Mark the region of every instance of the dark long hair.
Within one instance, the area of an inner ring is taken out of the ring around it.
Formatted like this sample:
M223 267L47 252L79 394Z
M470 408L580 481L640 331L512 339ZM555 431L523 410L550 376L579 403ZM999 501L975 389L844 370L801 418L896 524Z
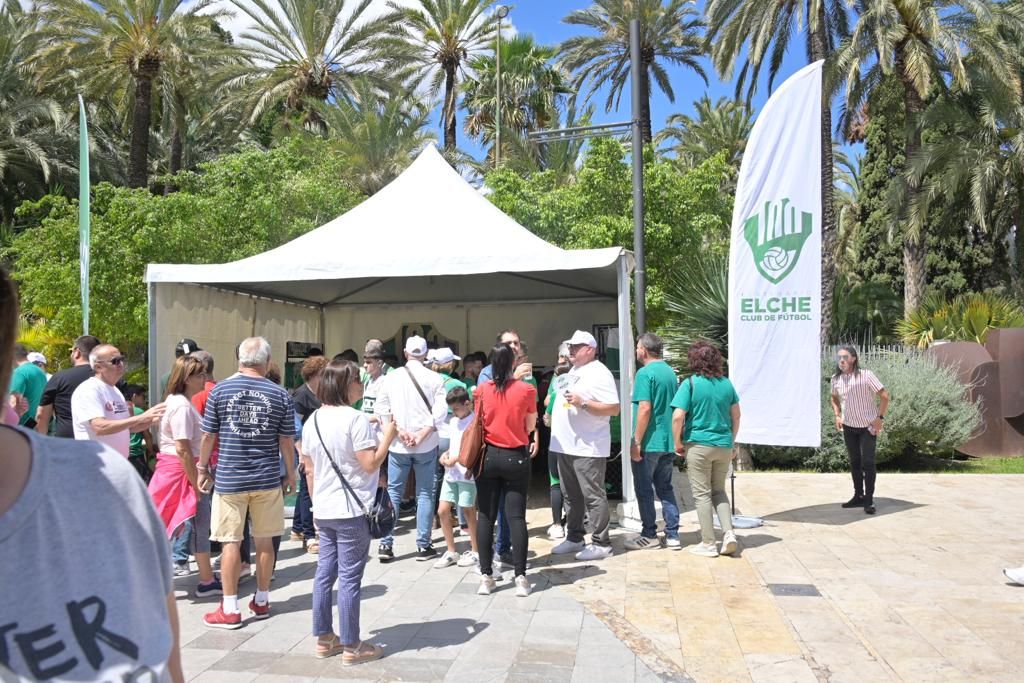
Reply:
M859 373L860 368L859 365L859 356L855 347L851 345L842 345L837 348L837 354L842 351L849 353L853 359L853 366L852 373L854 374ZM833 375L833 379L839 377L842 373L842 371L837 362L836 368Z
M515 353L509 344L497 344L491 349L490 360L493 379L499 392L503 392L513 380Z
M353 362L346 360L332 360L322 372L316 395L323 405L332 406L350 406L349 393L349 388L353 382L359 379L360 375L358 366Z
M710 379L723 377L723 358L717 347L704 340L696 340L688 350L688 366L693 374L703 376Z

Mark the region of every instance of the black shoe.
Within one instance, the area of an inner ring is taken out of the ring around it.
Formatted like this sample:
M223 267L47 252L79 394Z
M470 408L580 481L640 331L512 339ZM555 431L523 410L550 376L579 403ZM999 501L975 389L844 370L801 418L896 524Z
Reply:
M417 561L425 561L433 559L437 556L437 551L431 546L427 546L418 548L416 558Z
M381 563L386 563L392 561L394 558L394 554L393 550L391 546L381 544L378 549L378 558Z
M872 500L866 500L864 503L864 513L871 515L875 514L876 510Z
M845 503L840 506L847 509L861 507L865 506L865 501L864 496L856 495Z
M402 513L407 513L415 510L417 506L417 502L414 498L406 501L400 501L399 510Z
M510 570L514 569L514 561L511 552L506 552L498 555L499 570Z

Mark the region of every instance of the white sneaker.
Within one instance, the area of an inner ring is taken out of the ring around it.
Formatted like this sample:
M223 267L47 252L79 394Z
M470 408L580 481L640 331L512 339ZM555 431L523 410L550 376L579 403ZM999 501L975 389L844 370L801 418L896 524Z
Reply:
M531 591L531 587L525 575L520 575L515 577L516 595L518 597L528 597Z
M1015 569L1004 569L1004 575L1010 580L1020 585L1024 585L1024 567L1020 567Z
M462 567L471 567L477 565L479 562L478 554L471 551L464 551L457 561L457 566Z
M695 555L707 557L717 557L719 553L714 543L709 544L701 543L690 548L689 552Z
M577 553L586 547L585 543L581 541L575 542L567 539L552 548L551 553L556 555L563 554Z
M665 539L665 547L669 549L676 550L681 549L682 545L680 539L677 537L673 538L667 537Z
M549 539L554 540L563 539L565 536L565 530L563 526L559 524L553 524L547 529L547 534Z
M438 569L445 568L457 564L460 559L456 552L447 551L434 563L433 568Z
M611 546L601 546L589 544L581 551L576 554L575 558L581 561L602 560L610 557L613 553Z
M721 546L720 555L731 555L736 552L738 544L737 543L737 539L733 531L729 531L724 534Z
M496 586L494 579L490 576L482 575L480 584L477 591L477 595L490 595L494 590Z
M652 539L639 535L625 541L624 546L627 550L639 550L656 548L660 548L660 541L656 538Z

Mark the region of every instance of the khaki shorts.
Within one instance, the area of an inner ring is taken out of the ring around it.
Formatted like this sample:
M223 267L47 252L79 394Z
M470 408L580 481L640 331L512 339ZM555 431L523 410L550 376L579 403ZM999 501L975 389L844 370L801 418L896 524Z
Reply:
M282 535L284 520L283 494L281 488L233 494L213 494L210 539L219 542L242 542L244 533L244 526L247 511L252 520L252 538L269 538Z

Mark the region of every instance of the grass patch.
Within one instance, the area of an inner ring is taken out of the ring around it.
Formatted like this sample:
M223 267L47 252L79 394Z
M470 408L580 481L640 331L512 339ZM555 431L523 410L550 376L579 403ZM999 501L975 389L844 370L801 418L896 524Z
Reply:
M879 472L890 473L940 473L963 474L1024 474L1024 457L1010 458L944 458L919 454L907 457L901 457L878 466ZM817 473L817 470L796 467L787 468L774 465L766 467L755 467L755 472L774 473Z

